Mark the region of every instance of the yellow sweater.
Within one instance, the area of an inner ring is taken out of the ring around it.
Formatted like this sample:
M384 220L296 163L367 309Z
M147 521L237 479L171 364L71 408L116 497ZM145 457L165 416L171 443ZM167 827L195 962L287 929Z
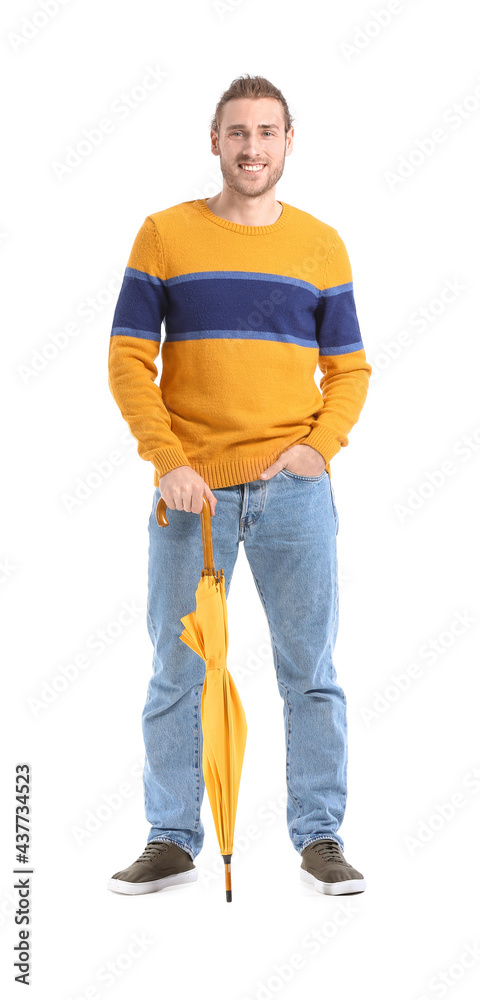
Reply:
M267 226L245 226L220 218L209 209L204 198L178 204L147 216L135 238L115 310L109 344L108 375L110 390L138 445L138 456L153 463L155 487L162 475L179 466L190 465L212 489L252 481L294 443L308 443L324 457L329 476L331 458L348 444L347 434L358 419L366 397L372 366L367 363L354 303L351 269L346 249L337 231L309 214L281 201L283 211L275 223ZM162 371L158 386L156 359L161 348ZM322 376L319 390L313 378L318 363ZM165 337L161 340L161 326L165 319Z

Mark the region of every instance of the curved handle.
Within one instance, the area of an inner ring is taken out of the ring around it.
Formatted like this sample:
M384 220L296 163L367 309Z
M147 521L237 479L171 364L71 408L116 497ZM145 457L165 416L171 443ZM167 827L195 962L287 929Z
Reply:
M204 570L207 575L215 575L212 538L211 531L211 514L210 505L205 495L203 495L203 509L200 514L202 533L202 539L204 562ZM166 514L167 504L162 496L157 503L156 514L156 520L160 527L168 526L169 522Z

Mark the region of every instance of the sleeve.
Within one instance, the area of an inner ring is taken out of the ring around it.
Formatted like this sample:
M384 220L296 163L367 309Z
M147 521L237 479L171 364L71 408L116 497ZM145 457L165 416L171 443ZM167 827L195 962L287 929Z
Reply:
M319 382L324 405L317 415L314 426L302 443L308 444L319 452L328 464L333 456L348 444L348 434L358 419L366 398L372 367L367 361L358 321L354 299L351 268L345 245L337 232L326 261L325 271L316 312L316 335L319 348L318 364L323 376Z
M158 372L155 362L160 348L162 323L167 311L167 294L162 246L152 217L147 217L138 232L131 250L115 310L109 344L108 363L108 383L111 392L138 445L138 453L141 458L152 463L160 476L177 467L190 464L179 439L171 430L171 418L162 398L161 388L155 383Z

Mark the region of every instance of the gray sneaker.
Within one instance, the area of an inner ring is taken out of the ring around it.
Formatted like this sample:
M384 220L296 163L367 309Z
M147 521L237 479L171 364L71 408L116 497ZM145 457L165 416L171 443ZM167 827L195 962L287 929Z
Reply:
M162 889L167 886L181 884L197 880L198 872L188 852L175 843L163 841L151 841L136 861L129 867L114 874L107 882L107 888L113 891L130 894L138 894L152 892Z
M302 880L313 885L317 891L329 894L346 894L362 892L366 887L366 883L362 874L355 869L345 860L338 841L331 839L322 839L310 844L302 853L300 876Z

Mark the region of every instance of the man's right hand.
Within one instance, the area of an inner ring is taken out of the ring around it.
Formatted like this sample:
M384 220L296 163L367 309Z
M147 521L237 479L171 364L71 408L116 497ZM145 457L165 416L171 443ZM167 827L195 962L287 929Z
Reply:
M159 486L162 497L169 509L177 509L199 514L203 511L203 495L205 495L210 505L211 515L214 516L217 499L201 476L189 466L179 466L160 477Z

